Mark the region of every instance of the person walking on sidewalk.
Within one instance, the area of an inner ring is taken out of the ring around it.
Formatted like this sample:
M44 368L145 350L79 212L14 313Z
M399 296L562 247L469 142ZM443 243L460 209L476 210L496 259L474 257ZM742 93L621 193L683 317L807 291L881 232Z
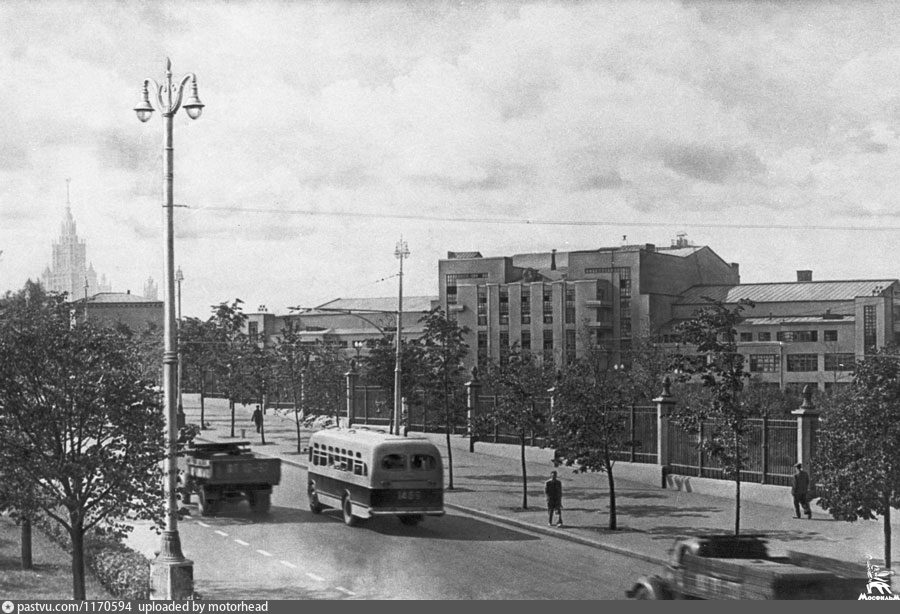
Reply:
M262 428L263 418L261 410L259 405L257 405L252 415L251 420L254 424L256 428L256 432L260 433Z
M562 507L562 483L558 480L556 471L551 471L550 479L545 482L545 492L547 500L547 505L549 517L548 524L552 527L553 521L554 511L557 512L559 521L558 526L563 527L561 511Z
M802 505L805 515L811 520L811 511L809 503L809 486L810 478L808 473L802 469L802 463L796 463L796 471L793 476L792 490L793 502L796 518L801 518L800 508Z

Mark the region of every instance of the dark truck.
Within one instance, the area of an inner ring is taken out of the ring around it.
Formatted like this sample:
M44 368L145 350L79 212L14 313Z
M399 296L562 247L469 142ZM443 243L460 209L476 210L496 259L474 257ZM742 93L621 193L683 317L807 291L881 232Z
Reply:
M866 566L849 564L830 558L793 552L784 557L770 557L765 539L758 535L711 535L677 540L671 554L671 560L662 574L642 577L625 593L628 597L639 599L856 599L866 583Z
M249 451L250 441L217 443L197 443L189 445L184 451L186 467L184 475L184 502L190 503L192 494L197 494L198 510L203 517L215 514L223 502L247 500L253 513L267 514L270 508L272 487L280 482L281 459L260 457Z

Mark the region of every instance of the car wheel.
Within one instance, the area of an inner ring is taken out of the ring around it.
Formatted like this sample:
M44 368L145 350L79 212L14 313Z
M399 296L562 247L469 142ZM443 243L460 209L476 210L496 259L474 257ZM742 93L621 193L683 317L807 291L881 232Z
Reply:
M641 586L635 591L634 595L634 599L639 600L654 600L655 598L652 594L650 590L645 586Z
M198 510L201 516L207 516L214 515L218 508L218 501L209 499L206 490L206 486L201 486L198 493Z
M355 526L358 524L359 518L352 514L352 508L349 493L344 495L342 502L342 511L344 523L348 526Z

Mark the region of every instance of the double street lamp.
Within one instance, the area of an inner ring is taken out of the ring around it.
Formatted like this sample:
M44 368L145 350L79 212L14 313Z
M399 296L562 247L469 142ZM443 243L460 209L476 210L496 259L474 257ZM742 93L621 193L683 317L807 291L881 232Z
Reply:
M161 85L149 78L144 80L141 100L134 109L140 122L148 122L155 109L159 111L165 123L164 146L164 181L165 239L164 283L165 287L164 319L163 383L167 449L164 465L165 476L164 487L166 498L166 520L159 553L151 563L151 599L187 599L193 595L193 562L183 556L177 525L177 505L176 492L178 420L177 407L178 396L176 388L178 358L175 316L174 236L173 210L174 206L173 182L174 170L173 147L173 117L182 106L191 119L198 119L204 106L198 96L196 75L189 73L178 83L173 83L170 60L166 58L165 79ZM182 104L182 99L188 82L191 86L191 93ZM149 88L152 83L155 104L151 104Z

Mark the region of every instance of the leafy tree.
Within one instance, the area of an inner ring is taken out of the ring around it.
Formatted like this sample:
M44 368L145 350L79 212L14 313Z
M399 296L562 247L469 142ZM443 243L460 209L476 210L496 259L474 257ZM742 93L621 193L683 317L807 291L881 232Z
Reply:
M303 341L293 321L287 320L282 330L275 349L276 372L278 380L283 387L287 387L291 400L294 414L297 437L297 454L301 453L302 449L301 436L301 420L306 410L306 406L301 408L304 398L304 379L310 359L310 349Z
M737 335L736 326L746 305L753 306L751 302L743 301L731 308L719 301L707 300L711 305L699 309L691 319L679 324L676 330L681 342L696 347L696 356L678 355L675 365L685 372L698 376L703 386L709 393L700 403L679 404L679 410L674 417L690 431L699 432L701 425L705 426L707 435L701 445L702 449L722 464L724 475L735 482L735 536L740 534L740 504L741 472L749 461L746 437L750 429L751 407L741 399L745 381L750 375L743 370L744 358L737 351Z
M219 348L215 322L211 319L204 322L198 318L188 317L182 321L179 337L180 348L184 374L186 382L191 382L195 384L200 397L200 429L206 429L205 414L206 383L208 375L214 372Z
M338 344L330 341L319 341L310 347L310 359L305 369L304 389L305 393L305 404L316 413L331 413L337 424L342 410L345 405L345 374L350 366Z
M89 322L74 323L62 296L44 294L35 283L8 299L0 317L0 406L0 430L5 436L0 452L0 474L15 474L27 487L10 494L12 507L20 511L36 510L60 524L70 535L72 550L73 598L85 599L84 538L87 531L100 529L120 533L128 529L121 521L140 519L160 520L162 511L160 462L165 456L163 416L153 384L141 374L139 348L113 329L96 327Z
M525 452L528 433L543 433L546 429L548 415L538 404L538 399L545 397L552 380L551 370L531 354L514 349L504 363L486 362L486 381L496 397L496 403L484 413L477 426L478 430L483 430L487 423L492 422L504 425L514 432L519 439L523 490L522 509L528 509L527 474Z
M816 480L821 486L819 505L837 519L851 521L862 519L872 520L879 516L883 518L885 567L891 567L891 508L900 508L900 348L883 349L857 363L852 384L845 401L823 413L818 433L818 447L813 469Z
M363 364L366 374L367 382L391 392L393 400L394 396L396 359L396 335L387 335L371 344L369 353L363 360ZM425 362L423 355L423 347L417 340L407 339L402 339L401 346L401 375L400 379L401 395L404 391L409 392L425 387L429 382L426 375ZM404 394L412 399L414 395Z
M260 405L264 415L266 398L275 385L277 378L275 356L273 350L251 342L243 358L243 365L246 376L245 380L247 387L247 391L253 401ZM260 426L261 442L265 446L265 429L264 419Z
M551 443L556 449L556 463L575 467L578 472L599 471L606 474L609 488L609 530L616 530L617 526L615 481L613 471L616 453L630 444L627 423L627 411L633 400L634 385L629 371L610 369L606 362L593 348L589 348L584 357L571 366L560 379L557 386L557 402L554 407L551 430Z
M465 329L461 329L455 321L447 318L443 310L437 307L421 318L419 322L424 323L424 330L420 341L422 348L421 364L426 375L422 383L426 391L430 393L430 398L436 398L440 401L444 416L448 464L448 488L453 490L453 462L451 442L451 434L455 425L456 410L460 399L459 392L462 388L466 375L462 362L468 350L468 346L464 341Z
M214 326L217 352L215 367L217 377L229 402L231 425L230 437L235 437L235 403L249 403L250 397L247 383L245 357L251 350L249 340L242 330L247 318L242 309L243 300L235 299L231 303L225 302L212 306L213 313L211 320Z

